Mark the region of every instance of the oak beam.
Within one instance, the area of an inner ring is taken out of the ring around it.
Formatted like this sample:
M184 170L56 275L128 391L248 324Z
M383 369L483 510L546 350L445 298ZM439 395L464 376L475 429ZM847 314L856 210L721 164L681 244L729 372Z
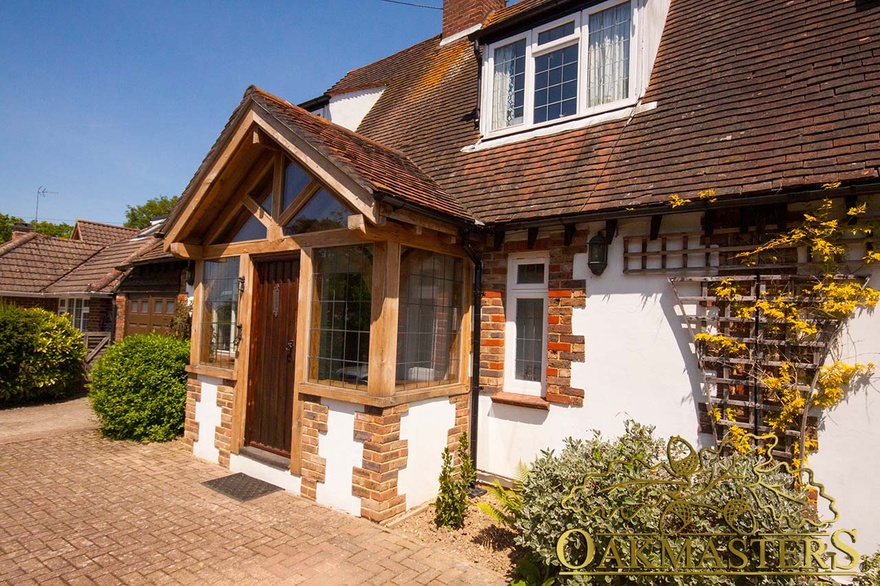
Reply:
M369 358L367 391L370 396L385 396L392 395L395 389L399 295L400 257L400 244L396 242L375 243L373 250L373 279Z

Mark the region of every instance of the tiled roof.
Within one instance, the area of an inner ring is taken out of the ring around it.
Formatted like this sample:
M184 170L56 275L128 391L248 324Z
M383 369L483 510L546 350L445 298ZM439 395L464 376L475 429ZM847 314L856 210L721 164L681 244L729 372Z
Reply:
M504 23L512 19L539 7L545 5L549 5L552 3L558 4L558 0L520 0L520 1L493 12L486 18L482 24L482 29L487 29Z
M0 292L38 293L98 253L104 247L99 244L68 240L31 233L25 236L12 240L0 246Z
M457 202L444 193L435 182L403 154L340 126L254 87L249 90L250 97L284 125L307 141L317 150L345 170L347 174L363 186L375 192L383 193L461 219L470 219L470 214Z
M75 240L68 240L31 233L14 239L0 246L0 293L86 294L91 293L112 293L124 273L117 268L131 261L141 252L151 251L159 240L152 238L131 238L132 234L137 234L137 230L124 229L125 237L109 244ZM77 228L88 226L86 230L96 226L114 228L105 224L77 221ZM114 231L98 229L97 233L109 237ZM84 236L96 235L94 231ZM117 235L124 233L118 229Z
M467 153L460 151L480 137L473 120L477 103L477 61L467 38L442 47L436 37L369 66L351 72L330 90L337 93L360 87L385 86L385 91L358 128L358 133L401 152L477 218L488 223L515 221L664 204L673 193L690 198L703 189L714 188L719 197L759 195L811 188L838 181L850 184L878 181L880 147L880 36L876 33L880 4L873 2L826 0L785 4L776 0L720 0L709 4L696 0L673 0L649 88L641 103L656 103L656 108L623 119ZM492 25L544 3L524 0L489 16Z
M162 238L149 238L148 245L126 261L125 265L138 264L143 264L166 261L177 260L171 253L164 250Z
M153 244L151 240L135 239L130 239L117 242L105 247L93 256L46 288L44 292L51 293L96 292L109 293L113 291L124 273L116 267L125 264L141 250Z
M136 229L101 223L82 220L77 220L71 239L82 240L80 241L102 244L109 244L133 237L139 231Z

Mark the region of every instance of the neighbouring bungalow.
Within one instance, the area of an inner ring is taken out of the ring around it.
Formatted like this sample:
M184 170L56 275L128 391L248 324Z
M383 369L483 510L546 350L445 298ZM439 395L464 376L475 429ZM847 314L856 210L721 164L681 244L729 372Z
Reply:
M115 290L115 323L114 342L126 336L154 332L161 334L171 334L172 319L182 311L188 312L193 274L188 262L177 259L164 250L162 240L153 237L148 245L116 268L126 273ZM161 219L148 229L151 233L160 227Z
M34 232L29 224L16 224L10 241L0 245L0 300L20 307L37 307L53 312L69 314L73 325L82 332L89 352L85 363L90 364L112 340L115 327L114 300L115 290L124 274L115 267L133 256L149 242L138 236L139 230L77 219L69 239L45 236Z
M706 412L720 405L734 408L737 423L761 431L772 402L742 372L712 372L696 354L691 330L706 322L710 283L726 273L760 289L762 275L796 275L803 251L793 250L768 265L744 269L733 256L794 224L821 197L834 197L841 218L846 206L864 202L875 221L880 203L880 3L862 0L783 3L776 0L605 0L522 0L507 7L502 0L445 0L442 34L348 74L321 96L298 107L255 87L250 87L164 226L166 248L195 266L192 358L185 436L197 456L278 484L295 493L376 521L386 521L435 496L442 449L469 431L479 471L487 477L511 477L517 464L592 429L619 435L627 418L655 425L659 434L710 445ZM841 507L843 527L857 527L864 552L880 545L880 514L873 502L880 485L880 409L875 390L861 391L814 422L820 447L810 463ZM842 356L875 361L880 348L879 317L865 314L852 321ZM875 242L852 241L854 255ZM874 287L878 275L864 268Z

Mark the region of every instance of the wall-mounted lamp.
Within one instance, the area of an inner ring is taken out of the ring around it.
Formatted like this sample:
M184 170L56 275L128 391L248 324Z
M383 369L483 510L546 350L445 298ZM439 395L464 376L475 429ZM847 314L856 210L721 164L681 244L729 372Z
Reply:
M588 246L588 267L593 274L598 276L602 274L607 266L608 262L608 241L604 232L600 230L594 237L590 239Z

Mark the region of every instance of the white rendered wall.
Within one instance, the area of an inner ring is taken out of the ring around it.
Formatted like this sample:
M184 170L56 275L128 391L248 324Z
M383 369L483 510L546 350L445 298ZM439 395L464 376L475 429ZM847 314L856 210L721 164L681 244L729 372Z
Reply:
M442 450L447 445L448 431L455 425L455 406L449 402L447 397L411 404L407 413L402 416L400 438L407 441L408 454L406 467L398 473L398 494L406 494L406 509L412 508L435 498L437 494L442 461Z
M699 398L701 378L690 337L677 314L676 298L666 276L623 275L622 270L623 237L628 234L647 234L649 227L647 220L622 224L610 248L608 266L602 276L595 276L587 270L585 254L575 255L574 279L586 279L586 308L573 310L573 334L585 336L585 363L572 363L572 386L585 390L584 407L551 406L549 412L493 403L489 396L481 396L479 407L478 468L484 471L507 477L513 476L518 462L529 463L545 448L562 449L562 439L569 436L588 437L594 428L607 437L620 436L627 418L654 425L659 436L679 435L693 443L698 443L696 402ZM686 229L678 224L692 222L692 217L663 222L663 231L676 232ZM600 227L592 226L592 235Z
M195 420L199 425L198 438L193 444L193 452L195 456L213 463L219 463L219 451L216 447L214 442L216 430L221 424L221 410L217 403L217 387L223 383L218 379L199 375L198 379L201 387L200 399L195 406Z
M856 548L861 554L869 554L880 548L880 504L877 499L880 494L880 377L875 373L868 387L853 390L841 404L823 414L819 431L819 451L809 458L808 466L815 471L817 480L825 485L827 492L836 499L841 515L837 528L858 528ZM863 312L853 319L843 337L840 359L849 362L873 363L880 366L880 310L872 313ZM880 270L874 269L869 285L880 289Z
M574 279L586 278L586 308L573 311L573 334L585 336L585 363L572 365L573 386L585 389L584 407L576 408L551 405L549 412L491 403L489 395L480 397L479 407L478 469L508 478L514 474L517 462L530 463L543 448L560 449L565 436L588 437L590 429L597 429L610 439L623 433L623 421L628 418L656 426L659 437L678 435L698 445L708 438L698 435L695 403L702 399L701 377L690 336L678 315L675 298L666 276L626 275L622 273L623 236L648 234L648 220L622 223L609 251L609 265L602 276L596 277L587 271L584 255L576 255ZM870 385L852 392L843 403L823 414L819 434L819 451L808 459L817 479L836 500L842 516L836 528L856 528L858 532L857 550L868 555L880 547L880 375L875 374ZM843 337L839 359L880 365L880 309L862 313L853 319ZM699 214L663 218L662 233L700 231ZM870 285L880 289L880 266L871 271ZM591 235L602 227L591 225ZM684 294L697 294L698 285L691 291ZM880 206L880 201L874 201L872 210Z
M337 95L332 97L327 108L327 118L336 124L355 131L361 122L382 94L385 88L373 88L364 90Z
M364 410L361 406L323 398L322 403L328 407L327 432L320 435L319 442L319 456L326 459L325 482L316 485L316 501L355 516L361 515L361 499L352 495L353 477L353 468L363 466L363 443L354 440L354 429L355 413Z

